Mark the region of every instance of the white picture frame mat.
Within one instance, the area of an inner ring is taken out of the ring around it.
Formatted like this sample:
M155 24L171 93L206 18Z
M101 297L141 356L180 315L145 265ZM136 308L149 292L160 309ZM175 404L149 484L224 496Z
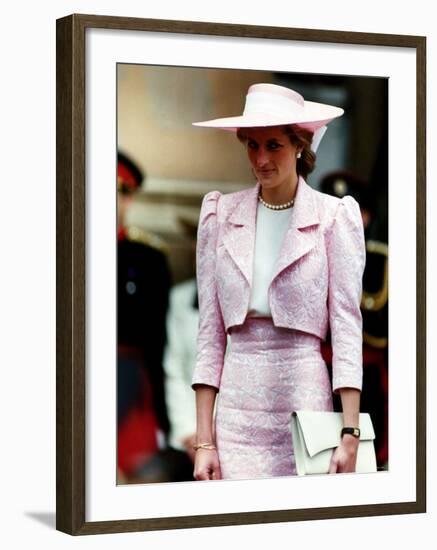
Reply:
M414 49L274 40L217 37L163 33L86 29L86 237L87 241L86 272L87 311L86 316L86 521L97 521L339 506L414 501L416 493L415 438L416 414L416 146L416 58ZM348 474L332 476L277 478L260 480L170 483L116 486L116 204L115 183L116 153L116 63L127 63L249 69L292 72L377 76L389 78L389 225L390 307L389 330L389 471L375 474Z

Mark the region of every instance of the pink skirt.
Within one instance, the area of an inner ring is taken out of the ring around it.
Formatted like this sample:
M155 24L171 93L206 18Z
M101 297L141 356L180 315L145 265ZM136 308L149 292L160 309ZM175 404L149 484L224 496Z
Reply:
M274 326L270 318L247 318L244 325L232 328L230 349L226 356L217 400L216 417L216 440L223 479L249 479L296 475L292 441L289 427L291 414L295 410L309 409L314 410L333 410L332 391L327 368L320 351L320 339L310 334Z

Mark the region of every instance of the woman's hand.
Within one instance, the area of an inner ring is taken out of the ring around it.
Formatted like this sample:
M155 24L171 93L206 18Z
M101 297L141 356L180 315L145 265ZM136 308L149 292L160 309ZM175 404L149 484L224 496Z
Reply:
M346 433L342 438L340 445L335 450L332 456L330 464L329 473L340 473L355 472L357 455L359 442L359 439Z
M197 480L214 480L221 479L221 473L217 450L199 449L196 452L194 472L194 478Z
M350 434L345 434L341 439L341 443L335 450L331 458L329 473L340 473L355 472L357 455L359 442L359 439ZM343 425L347 427L359 427L359 420L360 398L361 392L357 388L347 387L339 388L342 403L343 415Z

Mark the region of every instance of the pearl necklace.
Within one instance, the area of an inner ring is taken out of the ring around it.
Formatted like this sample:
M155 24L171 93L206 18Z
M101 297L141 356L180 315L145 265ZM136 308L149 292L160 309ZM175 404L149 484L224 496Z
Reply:
M278 205L276 205L270 204L264 201L260 194L258 196L259 202L260 202L266 207L273 210L283 210L294 206L294 199L292 199L286 203Z

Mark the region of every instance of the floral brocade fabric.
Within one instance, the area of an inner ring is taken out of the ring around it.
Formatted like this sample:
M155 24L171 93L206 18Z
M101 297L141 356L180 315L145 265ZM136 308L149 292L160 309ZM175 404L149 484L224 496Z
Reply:
M327 369L320 353L320 339L314 336L284 328L276 328L269 318L248 318L243 325L232 330L230 349L226 357L218 396L216 414L216 440L223 479L251 479L295 475L295 465L290 427L291 413L295 410L309 409L314 410L332 410L332 392Z
M294 466L291 438L288 425L290 412L297 407L330 411L332 392L344 387L362 388L362 321L360 307L365 256L364 232L358 203L350 196L339 199L313 190L299 177L293 215L283 240L268 291L271 319L247 318L253 274L259 182L251 189L224 195L214 190L204 197L200 214L197 245L197 279L199 299L199 326L196 364L191 383L214 386L219 390L216 421L217 441L223 478L250 478L294 474ZM330 327L333 352L333 385L331 389L320 353L320 343L326 336ZM227 333L231 334L231 347L225 358Z

